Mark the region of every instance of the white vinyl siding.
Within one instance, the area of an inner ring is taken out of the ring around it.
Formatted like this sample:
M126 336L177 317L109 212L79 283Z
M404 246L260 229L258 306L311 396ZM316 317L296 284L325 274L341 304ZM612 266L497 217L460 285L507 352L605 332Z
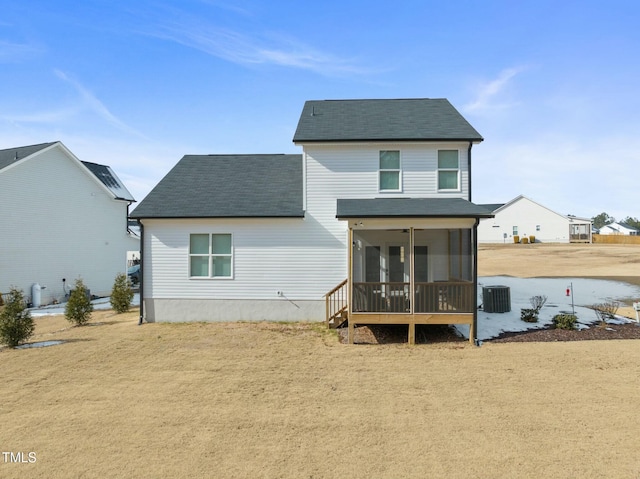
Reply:
M401 162L401 191L388 193L392 196L434 198L445 196L449 198L453 197L468 198L468 178L467 145L452 143L420 144L404 144L394 143L386 145L366 143L362 144L322 145L305 145L306 181L306 201L314 203L320 207L330 207L335 218L335 198L371 198L380 197L379 178L380 150L400 150ZM459 181L457 190L438 191L438 149L457 150L459 155ZM314 212L315 206L307 204L306 211Z
M285 297L293 301L302 300L322 301L325 293L346 278L345 241L337 239L322 229L316 222L301 218L265 219L240 219L145 220L145 240L144 259L151 267L145 270L144 282L145 296L161 299L254 299L286 301ZM233 239L233 281L204 281L190 277L189 244L191 234L230 234Z

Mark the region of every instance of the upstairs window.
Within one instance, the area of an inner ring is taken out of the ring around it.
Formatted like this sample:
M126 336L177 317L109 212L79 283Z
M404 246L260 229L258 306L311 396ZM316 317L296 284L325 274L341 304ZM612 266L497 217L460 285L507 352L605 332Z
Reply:
M232 278L232 234L190 234L189 258L190 264L190 277L213 278Z
M379 191L401 191L401 176L400 151L396 150L384 150L379 152Z
M459 159L458 150L438 150L438 190L442 191L443 190L460 191L459 170Z

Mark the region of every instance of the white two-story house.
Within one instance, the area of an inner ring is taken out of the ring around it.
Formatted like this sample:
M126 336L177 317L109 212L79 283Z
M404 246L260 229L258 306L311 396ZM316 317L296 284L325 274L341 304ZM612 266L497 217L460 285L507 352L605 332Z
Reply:
M0 150L0 262L0 293L7 294L12 286L21 289L28 300L35 306L62 301L67 297L77 278L81 278L92 295L108 296L111 292L116 275L127 271L127 253L140 250L140 239L128 229L127 219L130 206L135 200L123 183L109 166L79 160L61 141Z
M324 320L335 326L348 321L351 339L355 324L409 324L409 341L414 342L415 324L470 324L470 341L475 337L477 226L480 218L491 217L491 213L471 202L471 147L484 139L446 99L403 99L393 100L306 101L293 140L303 150L301 155L187 155L169 172L132 213L142 227L142 321L239 320Z

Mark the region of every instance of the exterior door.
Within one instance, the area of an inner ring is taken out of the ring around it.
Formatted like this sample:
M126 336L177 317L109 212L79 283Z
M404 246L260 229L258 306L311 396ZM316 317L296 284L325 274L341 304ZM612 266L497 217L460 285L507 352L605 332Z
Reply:
M408 245L402 244L398 245L388 245L388 281L394 283L409 282L409 272L410 274L409 264Z

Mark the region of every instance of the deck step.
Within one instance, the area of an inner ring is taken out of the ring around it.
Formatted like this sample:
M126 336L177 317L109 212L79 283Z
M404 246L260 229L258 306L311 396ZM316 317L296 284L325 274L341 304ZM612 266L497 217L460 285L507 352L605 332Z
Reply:
M345 309L344 310L340 312L340 314L333 318L332 322L330 324L330 328L335 329L339 328L343 326L347 323L348 319L348 313Z

